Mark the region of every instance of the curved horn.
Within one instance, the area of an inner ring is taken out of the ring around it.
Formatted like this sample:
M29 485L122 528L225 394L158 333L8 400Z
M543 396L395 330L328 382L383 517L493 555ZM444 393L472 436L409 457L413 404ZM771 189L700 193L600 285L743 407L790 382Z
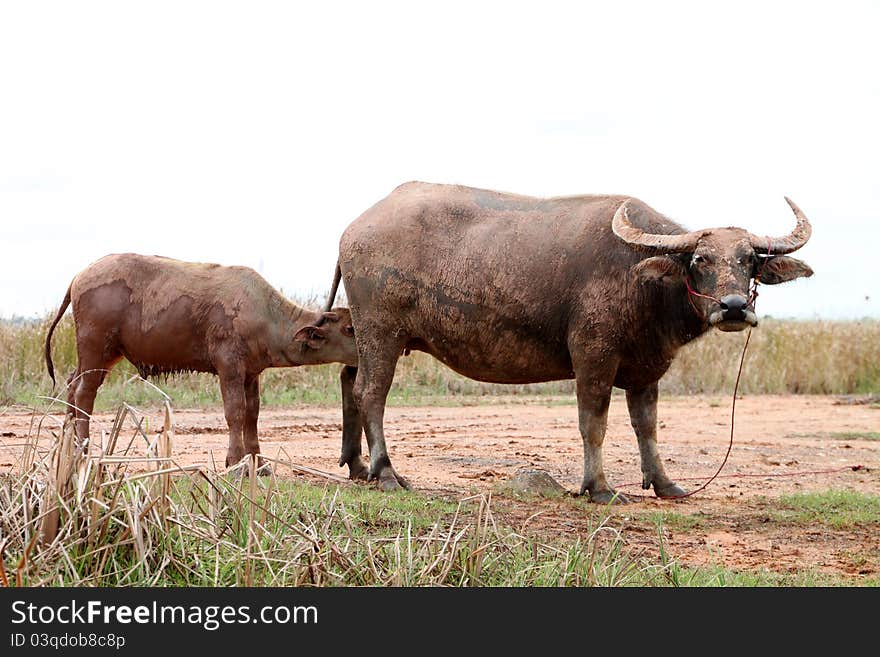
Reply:
M691 252L695 249L697 242L702 235L702 231L679 234L655 234L647 233L631 224L628 217L627 208L630 200L626 200L616 211L612 221L612 230L616 236L634 248L643 252L656 254L683 253Z
M790 234L784 237L761 237L750 234L750 242L755 251L766 254L779 255L790 253L803 247L811 236L811 226L808 219L796 204L786 196L785 201L789 204L797 219L797 225Z

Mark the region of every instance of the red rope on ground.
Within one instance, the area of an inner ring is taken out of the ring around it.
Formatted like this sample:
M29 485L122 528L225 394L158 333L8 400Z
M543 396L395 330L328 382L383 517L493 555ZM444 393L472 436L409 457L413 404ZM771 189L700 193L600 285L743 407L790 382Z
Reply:
M856 464L823 470L799 471L784 473L738 473L716 476L720 479L727 478L775 478L812 475L831 474L846 471L858 471L866 469L864 465L860 464ZM677 479L683 481L702 479L702 477L686 477L682 478Z
M866 470L865 466L861 464L848 465L830 469L805 471L797 471L785 473L738 473L723 475L717 475L715 479L736 478L778 478L800 476L832 474L837 472ZM625 488L639 486L641 482L630 482L616 486L619 488ZM677 481L690 481L704 479L701 475L700 477L684 477L676 478ZM650 499L652 496L627 494L630 497L636 497ZM658 499L676 499L675 497L657 498Z
M686 493L679 495L664 497L664 499L682 499L693 495L703 490L713 481L718 477L728 460L733 444L734 434L735 412L738 387L740 382L744 361L751 335L751 328L750 328L745 341L742 352L734 388L731 411L731 427L729 444L723 460L716 471L711 478L698 488Z

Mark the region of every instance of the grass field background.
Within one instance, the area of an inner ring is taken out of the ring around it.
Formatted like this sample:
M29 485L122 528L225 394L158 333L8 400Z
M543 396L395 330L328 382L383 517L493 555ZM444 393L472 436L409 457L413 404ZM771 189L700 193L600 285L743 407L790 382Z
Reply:
M880 321L804 321L766 319L752 334L739 390L744 393L860 394L880 392ZM504 395L574 395L573 381L523 385L484 384L460 376L426 354L415 352L399 361L390 399L395 404L437 403L458 398ZM714 331L684 347L661 382L662 394L701 394L730 393L746 333L729 334ZM49 320L38 322L0 325L0 403L32 405L53 391L43 360L43 346ZM339 365L330 365L269 370L261 376L263 405L280 406L296 403L337 404L340 400ZM157 382L178 407L211 407L222 403L216 378L206 374L182 374ZM96 409L112 409L122 400L137 404L162 399L151 387L132 380L137 371L127 361L119 364L99 391ZM60 387L77 362L72 319L68 314L53 334L52 354Z

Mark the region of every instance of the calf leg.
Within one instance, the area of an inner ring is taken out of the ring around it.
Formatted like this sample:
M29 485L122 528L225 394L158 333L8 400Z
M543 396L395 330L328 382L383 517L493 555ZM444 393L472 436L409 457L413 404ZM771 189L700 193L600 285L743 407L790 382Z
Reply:
M580 432L582 437L584 449L584 475L580 493L589 492L591 501L604 504L614 502L624 503L628 501L626 497L616 491L608 485L604 474L602 449L607 425L607 417L613 379L612 372L606 375L598 374L594 363L591 367L586 365L582 368L576 369L576 384Z
M373 342L364 337L358 342L359 363L354 385L354 396L366 434L370 452L370 468L367 479L377 479L381 490L388 491L403 488L410 488L408 482L394 471L387 453L383 425L386 397L393 380L396 363L401 351L402 343L395 342L381 343Z
M93 411L95 398L98 389L111 369L122 357L112 334L88 325L77 324L76 329L77 368L68 380L68 403L73 405L67 411L74 417L76 437L82 446L90 436L90 418Z
M342 436L342 448L339 466L349 465L349 479L368 479L368 467L362 459L362 443L361 438L363 429L360 415L354 396L354 384L358 368L350 366L343 366L340 376L341 384L343 421Z
M224 411L229 430L229 441L225 465L230 467L238 463L245 456L245 449L243 434L246 417L246 399L243 373L233 371L219 373L221 392L224 405Z
M668 478L659 457L656 434L658 387L656 382L642 389L625 391L631 423L637 437L640 453L642 474L643 472L642 489L648 489L653 486L655 493L658 497L673 497L684 495L685 491Z
M244 380L245 402L245 418L243 432L243 445L246 454L260 454L260 448L258 438L258 420L260 405L259 375L247 375ZM258 461L258 474L263 475L271 475L271 466L260 457Z
M90 436L90 418L93 411L97 391L114 363L110 362L94 366L87 363L79 365L71 384L73 389L68 392L68 400L72 400L72 413L75 423L75 431L79 445L84 445Z

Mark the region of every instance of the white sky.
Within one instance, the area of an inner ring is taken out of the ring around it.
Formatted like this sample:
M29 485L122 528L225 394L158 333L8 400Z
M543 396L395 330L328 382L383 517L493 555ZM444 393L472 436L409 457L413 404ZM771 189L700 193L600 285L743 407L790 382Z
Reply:
M104 254L125 251L251 266L290 295L324 294L332 280L339 236L350 221L400 183L413 179L458 183L540 196L624 192L638 197L692 229L736 224L760 234L786 234L795 223L782 195L792 196L813 222L813 240L798 254L817 272L813 278L762 290L758 315L836 318L880 315L880 72L880 3L718 2L360 2L356 3L162 2L4 2L0 15L0 317L42 315L57 308L73 275Z

